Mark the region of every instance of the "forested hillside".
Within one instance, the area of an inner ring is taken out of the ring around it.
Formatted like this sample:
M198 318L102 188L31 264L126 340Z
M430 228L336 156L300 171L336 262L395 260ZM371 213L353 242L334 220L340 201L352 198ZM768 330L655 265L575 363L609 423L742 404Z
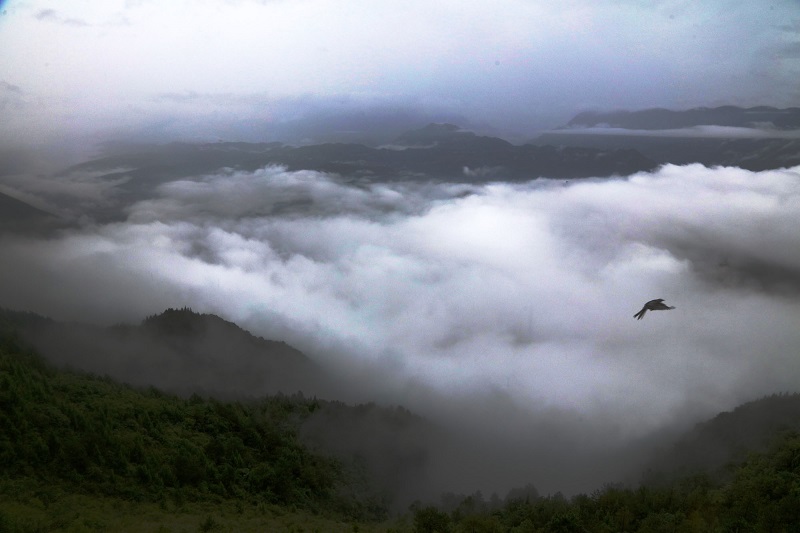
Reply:
M751 452L765 452L778 436L792 432L800 432L800 394L783 393L772 395L743 404L728 412L722 412L711 419L698 424L675 442L668 445L654 458L644 475L644 481L649 484L663 483L677 478L702 472L713 472L724 473L723 467L729 463L744 461Z
M480 532L611 532L800 531L800 436L797 432L797 396L777 395L744 405L696 427L665 456L662 467L674 475L648 480L639 488L610 484L592 493L566 497L561 494L541 495L533 485L510 491L504 498L447 494L438 503L416 502L407 510L392 507L393 488L419 489L427 457L420 436L431 429L425 421L404 409L367 405L355 406L296 395L273 395L250 401L224 401L196 395L180 397L151 388L135 388L106 378L53 368L30 349L16 331L18 324L48 321L34 314L0 315L0 531L111 531L203 531L222 530ZM729 450L712 461L692 462L714 443ZM181 330L180 315L174 315L172 325ZM687 463L694 467L691 475L682 469Z
M299 441L297 431L303 420L320 407L320 402L300 396L272 396L248 403L224 402L197 396L182 398L152 389L140 390L102 378L53 369L34 354L24 349L15 337L6 335L0 347L0 489L3 501L26 502L43 490L51 494L55 487L65 492L166 506L197 502L239 501L243 505L272 505L349 518L381 518L386 512L379 504L355 499L349 485L361 481L339 461L311 451Z
M109 327L55 321L35 314L0 309L0 318L16 331L48 361L56 365L78 368L139 386L154 386L167 391L182 394L202 393L225 399L259 396L280 393L291 395L301 390L307 395L319 394L331 385L331 380L321 367L300 351L284 343L255 336L233 323L211 314L203 314L185 309L173 309L148 317L139 324L120 324Z
M729 482L717 483L705 474L682 478L667 486L630 488L609 485L589 495L581 494L569 499L559 494L542 497L514 498L492 505L469 495L449 511L431 506L420 506L413 510L414 532L498 532L505 531L517 533L652 532L800 532L800 434L791 434L780 438L765 453L752 455L745 461L729 468Z

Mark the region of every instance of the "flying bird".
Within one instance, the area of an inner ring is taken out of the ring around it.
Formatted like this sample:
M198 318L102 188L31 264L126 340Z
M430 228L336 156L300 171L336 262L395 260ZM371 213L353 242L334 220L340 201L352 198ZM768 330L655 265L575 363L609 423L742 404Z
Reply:
M675 307L665 305L662 298L651 300L644 304L643 308L637 313L633 315L637 320L641 320L645 314L648 310L652 311L659 310L668 310L675 309Z

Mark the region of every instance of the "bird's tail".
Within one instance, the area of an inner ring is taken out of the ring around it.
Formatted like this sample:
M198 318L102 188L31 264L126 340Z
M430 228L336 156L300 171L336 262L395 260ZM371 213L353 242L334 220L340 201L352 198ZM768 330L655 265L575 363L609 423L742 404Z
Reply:
M646 312L646 309L642 309L642 310L634 315L633 315L637 320L641 320Z

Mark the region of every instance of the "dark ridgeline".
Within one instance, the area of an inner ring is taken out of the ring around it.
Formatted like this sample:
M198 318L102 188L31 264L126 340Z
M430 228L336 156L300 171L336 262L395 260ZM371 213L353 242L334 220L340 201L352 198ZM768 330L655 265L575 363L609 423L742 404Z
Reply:
M56 216L6 194L0 193L0 234L7 233L19 233L31 235L45 234L64 225L65 221L61 220Z
M199 392L229 398L243 398L277 393L292 394L302 390L306 395L328 392L334 382L321 367L301 352L283 342L268 340L253 335L234 324L214 315L197 313L185 308L171 310L146 318L140 325L119 325L108 327L62 322L5 312L5 321L16 325L20 336L51 362L109 376L135 385L154 386L176 393L189 394Z
M787 132L800 130L800 108L779 109L771 107L738 108L732 105L713 108L698 108L680 111L661 109L650 109L637 111L587 112L580 113L561 128L542 134L531 142L567 147L589 147L602 150L633 149L659 164L683 164L698 163L708 166L734 166L754 171L800 166L800 135L780 137ZM737 133L721 131L713 132L713 128L703 134L677 133L664 134L664 131L704 127L748 128L765 137L739 138ZM612 134L607 128L618 128ZM577 128L582 128L581 132L571 132ZM650 133L642 134L636 130Z
M721 106L714 108L702 107L679 111L657 108L634 111L622 111L600 112L587 111L578 114L567 123L567 127L590 127L603 126L636 130L657 130L676 129L707 125L748 128L761 127L769 127L781 130L800 130L800 108L788 108L782 109L765 106L746 108L731 106Z
M122 188L133 193L141 192L154 184L183 177L212 173L224 168L251 171L269 165L284 165L290 170L313 170L336 173L351 177L371 177L375 179L474 180L465 169L493 169L492 179L525 180L540 178L572 178L621 175L654 168L654 163L632 150L562 149L551 146L515 145L496 137L480 136L450 124L430 124L421 129L406 132L387 145L375 147L352 143L330 143L302 146L293 146L277 143L222 142L203 144L172 143L163 145L136 145L126 149L117 145L113 154L64 169L63 174L108 169L129 168L123 174L131 178ZM109 179L121 177L118 171L107 175Z
M526 181L540 178L571 179L594 177L626 176L643 171L651 171L661 165L698 163L708 166L734 166L756 171L800 165L800 140L790 134L784 139L773 134L800 129L800 108L779 109L764 107L746 109L728 106L674 111L662 109L601 113L581 112L563 128L544 133L526 144L516 145L496 137L478 135L452 124L433 123L397 136L391 143L380 146L352 143L330 143L296 146L275 142L255 143L239 142L144 144L107 143L102 156L64 169L56 176L67 180L89 174L101 182L107 181L114 194L102 203L93 206L69 205L69 198L50 198L51 202L100 222L124 219L126 206L154 196L159 185L179 179L191 179L236 171L250 172L275 164L291 170L311 170L337 174L348 180L451 182L484 183L495 181ZM26 204L0 195L0 230L26 231L64 224ZM703 136L659 135L659 130L690 128L698 126L754 128L774 135L761 138L739 138L729 133L707 133ZM620 129L613 134L599 133L605 125ZM648 130L656 135L643 135L633 130Z
M81 490L148 501L169 498L211 499L221 497L262 500L280 505L332 511L363 519L383 519L391 504L408 503L426 488L427 451L438 433L431 423L403 408L372 404L349 405L311 395L312 386L283 384L277 393L257 394L242 381L239 395L219 365L245 368L258 388L264 379L292 380L298 370L320 379L323 373L308 356L282 342L262 339L215 315L196 313L187 308L171 309L145 319L140 325L97 328L57 321L32 313L0 309L0 431L15 442L7 442L0 435L0 455L9 460L0 469L0 474L23 478L33 471L49 483L80 483ZM176 366L186 373L178 384L154 387L158 379L126 374L142 365L142 358L158 374L173 374ZM224 384L214 389L202 381L193 381L191 366L213 375ZM114 361L113 373L106 373L97 358Z
M219 504L221 498L255 501L308 509L348 509L353 513L364 513L357 501L337 496L346 478L341 462L305 447L297 435L298 426L320 406L316 400L293 396L275 396L245 403L226 403L196 395L183 399L152 388L136 389L104 378L56 369L17 345L7 332L0 335L0 455L2 459L0 489L4 501L44 499L44 506L70 492L137 502L159 502L166 508L167 501L181 507L186 500ZM8 525L6 512L0 507L0 524ZM15 479L19 493L8 493Z

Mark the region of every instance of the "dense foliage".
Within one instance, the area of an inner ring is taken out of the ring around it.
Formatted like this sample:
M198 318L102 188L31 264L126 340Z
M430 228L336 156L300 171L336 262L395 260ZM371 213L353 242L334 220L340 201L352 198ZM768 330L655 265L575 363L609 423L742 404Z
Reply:
M788 433L779 438L767 452L751 454L744 462L729 466L724 476L700 474L684 478L667 486L645 486L634 488L607 486L591 495L579 495L569 499L559 494L543 497L534 494L523 498L510 497L503 502L497 500L485 502L479 494L463 498L453 507L452 495L443 506L417 506L412 509L415 532L486 532L542 533L573 532L577 533L626 532L656 533L699 532L800 532L800 434Z
M767 451L776 434L787 431L800 431L800 394L781 393L769 395L741 405L729 412L720 413L712 418L697 425L654 457L645 470L644 482L651 485L678 479L699 471L723 473L719 470L728 463L745 461L748 453L755 451L762 452Z
M32 354L9 353L13 338L0 349L0 473L5 478L36 478L46 482L69 483L78 490L120 496L132 500L155 501L169 497L188 500L212 496L244 498L313 509L333 503L342 474L340 465L335 460L310 452L297 438L298 423L318 407L318 402L300 397L275 396L248 404L217 401L196 396L184 399L154 390L137 390L106 379L53 370Z
M370 476L341 461L315 451L328 439L343 445L339 458L356 451L366 468L382 465L384 478L415 477L426 459L414 437L423 425L404 409L387 410L371 405L355 407L296 396L273 396L250 402L227 402L196 396L185 398L150 389L138 389L104 378L54 369L28 349L13 330L20 321L40 321L36 315L0 315L0 505L15 499L19 506L0 506L0 532L57 529L76 517L47 503L57 499L102 507L109 498L145 508L159 507L164 512L204 504L195 522L200 530L210 530L231 517L212 517L206 509L259 509L251 530L261 530L266 507L301 510L292 520L301 521L315 513L373 521L370 530L383 530L376 520L386 520L388 501L375 493L375 485L364 481ZM606 486L592 494L567 498L560 494L541 496L532 485L510 492L506 498L446 495L439 506L416 504L386 527L396 531L456 533L461 532L800 532L800 433L785 430L797 427L797 395L767 397L699 426L674 448L684 458L726 442L736 463L695 474L650 481L641 487ZM738 452L763 440L765 434L785 429L771 446L746 456ZM38 510L51 515L47 526L17 526L43 523L23 515ZM96 513L102 518L83 527L101 530L111 510ZM345 436L361 441L366 434L373 451L352 446ZM345 524L337 519L311 530L337 530ZM742 427L763 428L760 436L745 433ZM238 514L237 531L252 514Z

